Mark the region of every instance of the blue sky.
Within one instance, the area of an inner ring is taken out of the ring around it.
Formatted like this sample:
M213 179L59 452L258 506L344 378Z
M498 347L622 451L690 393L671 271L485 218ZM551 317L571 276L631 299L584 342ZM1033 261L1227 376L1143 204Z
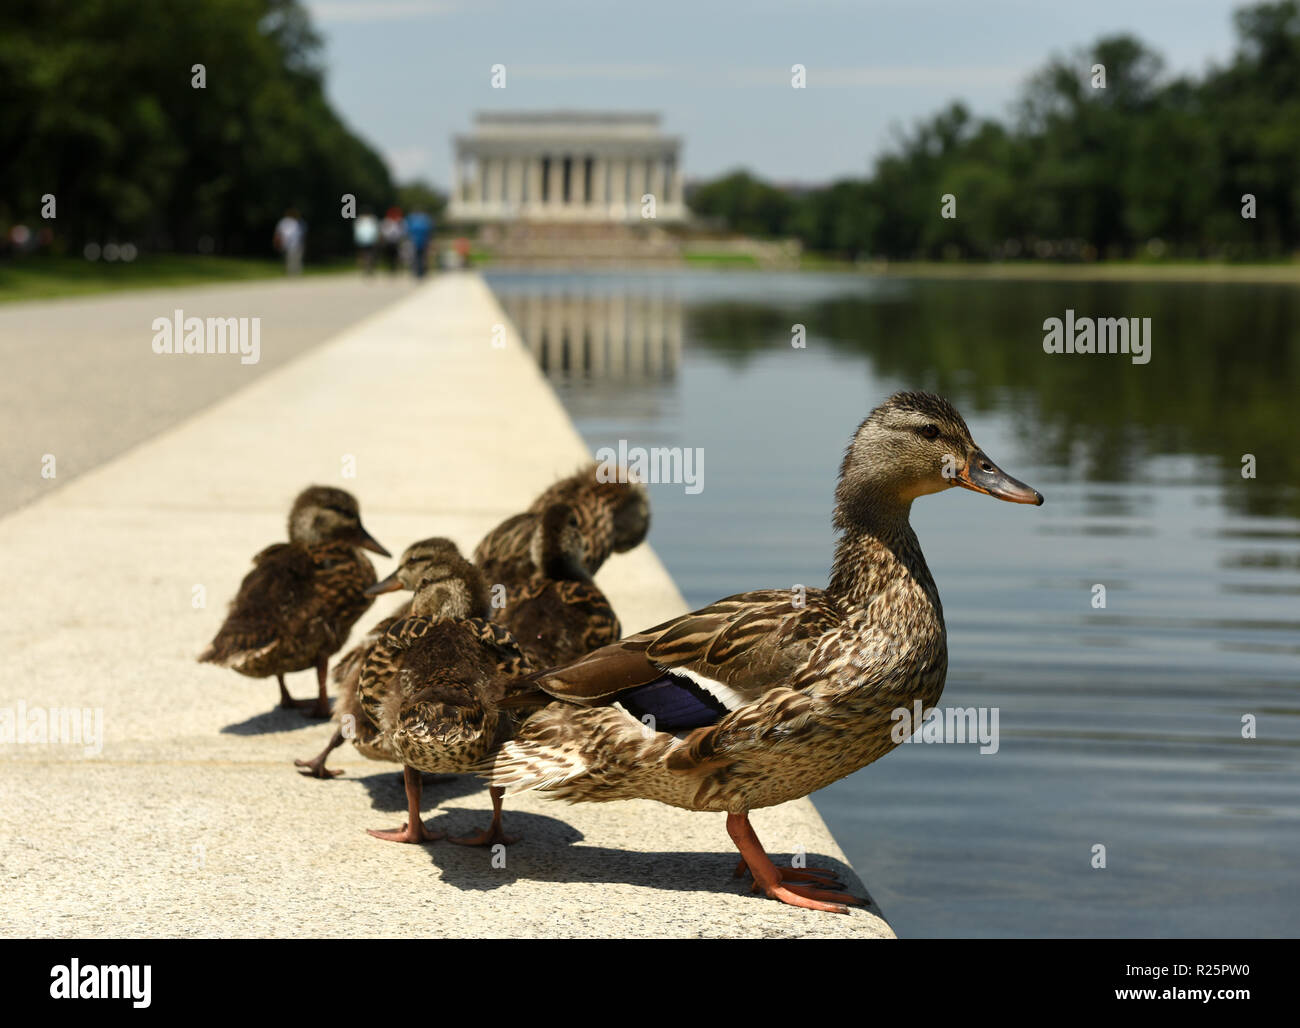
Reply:
M1235 44L1230 15L1240 0L856 0L693 0L574 2L557 0L304 0L326 42L329 97L349 124L380 150L401 180L421 176L444 188L449 180L451 135L468 130L475 110L557 108L661 111L666 131L683 136L686 177L704 179L742 165L777 181L815 183L863 173L890 141L892 129L929 115L952 99L962 99L978 114L1003 117L1024 79L1054 53L1065 53L1112 32L1132 32L1164 55L1169 73L1197 72L1228 59ZM797 62L807 66L808 88L791 89L789 68ZM490 67L505 64L507 88L491 89Z

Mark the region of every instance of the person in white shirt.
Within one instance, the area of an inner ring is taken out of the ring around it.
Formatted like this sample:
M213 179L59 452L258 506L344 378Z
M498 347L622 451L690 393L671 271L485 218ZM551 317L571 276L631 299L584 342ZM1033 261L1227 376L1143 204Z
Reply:
M273 238L273 244L285 255L287 275L298 275L301 271L306 229L306 225L300 218L295 208L289 208L277 224Z
M366 208L356 220L354 226L354 241L362 268L366 275L373 274L376 260L376 249L379 237L379 222L371 210Z

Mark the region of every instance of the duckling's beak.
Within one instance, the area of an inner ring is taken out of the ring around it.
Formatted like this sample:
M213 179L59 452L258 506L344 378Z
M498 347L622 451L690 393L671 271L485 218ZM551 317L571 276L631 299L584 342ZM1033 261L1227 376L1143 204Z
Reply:
M386 557L391 557L391 553L385 548L366 531L364 527L358 524L358 532L357 545Z
M980 450L975 449L964 467L957 472L954 478L955 483L963 487L1013 503L1040 505L1044 504L1044 497L1034 489L1007 474Z
M365 590L364 595L373 596L388 592L397 591L402 589L403 585L398 578L398 572L394 571L393 573Z

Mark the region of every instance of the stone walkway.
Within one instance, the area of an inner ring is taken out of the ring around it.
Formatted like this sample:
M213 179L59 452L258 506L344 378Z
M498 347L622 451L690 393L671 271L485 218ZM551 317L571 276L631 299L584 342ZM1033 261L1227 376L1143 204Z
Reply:
M291 760L319 750L330 729L274 707L276 686L195 662L258 548L282 538L288 503L309 481L342 485L358 494L368 529L394 553L423 535L446 534L468 552L483 532L586 457L577 432L507 323L505 348L492 347L493 328L506 318L480 277L442 276L360 321L340 308L333 316L346 328L330 341L266 368L198 415L177 423L174 411L150 414L170 426L0 520L0 563L5 569L0 641L5 656L0 711L87 709L102 719L102 748L89 756L77 744L0 744L0 877L5 885L0 924L3 935L78 936L872 937L893 934L874 907L845 917L795 909L755 896L730 874L737 860L720 815L680 811L645 801L568 806L532 794L507 802L507 828L525 837L496 868L488 852L451 845L399 846L375 841L363 829L398 825L404 812L399 773L342 749L335 758L345 777L322 782L296 775ZM598 578L629 630L681 613L684 601L649 546L610 559ZM859 895L866 893L810 802L805 800L756 813L752 821L776 860L802 848L811 863L836 867ZM230 375L229 356L150 357L142 380L102 360L93 375L140 403L179 376L197 390L203 379ZM489 804L481 782L455 777L425 788L425 821L458 835L483 825ZM224 313L251 312L273 286L223 298ZM84 337L95 328L57 310L62 336ZM90 404L98 384L69 375L67 387ZM312 684L308 674L290 677L290 689L305 696ZM194 607L196 586L206 593L206 606ZM394 605L382 596L370 618Z

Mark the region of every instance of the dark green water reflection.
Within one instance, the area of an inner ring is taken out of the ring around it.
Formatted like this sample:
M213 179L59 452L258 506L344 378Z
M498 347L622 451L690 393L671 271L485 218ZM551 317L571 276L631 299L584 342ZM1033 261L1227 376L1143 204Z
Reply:
M956 402L989 455L1048 496L1044 508L1015 507L958 490L917 501L912 517L944 600L951 662L943 705L998 708L1000 748L985 756L973 745L908 745L813 798L901 935L1293 935L1300 904L1292 884L1300 836L1300 457L1291 420L1300 390L1300 291L1283 286L918 281L833 275L742 273L492 273L488 278L591 445L690 446L705 451L705 490L695 496L674 485L653 486L653 544L693 605L748 588L824 583L831 551L830 502L841 450L862 415L895 388L933 388ZM1152 318L1152 361L1138 366L1122 355L1045 355L1042 322L1070 309L1078 316ZM1242 478L1242 455L1254 454L1258 477ZM801 842L765 838L774 852L789 852ZM793 325L805 326L806 348L790 346ZM1255 718L1257 738L1242 739L1242 717ZM1106 608L1093 607L1094 585L1106 586ZM1095 846L1106 847L1106 868L1091 867Z

